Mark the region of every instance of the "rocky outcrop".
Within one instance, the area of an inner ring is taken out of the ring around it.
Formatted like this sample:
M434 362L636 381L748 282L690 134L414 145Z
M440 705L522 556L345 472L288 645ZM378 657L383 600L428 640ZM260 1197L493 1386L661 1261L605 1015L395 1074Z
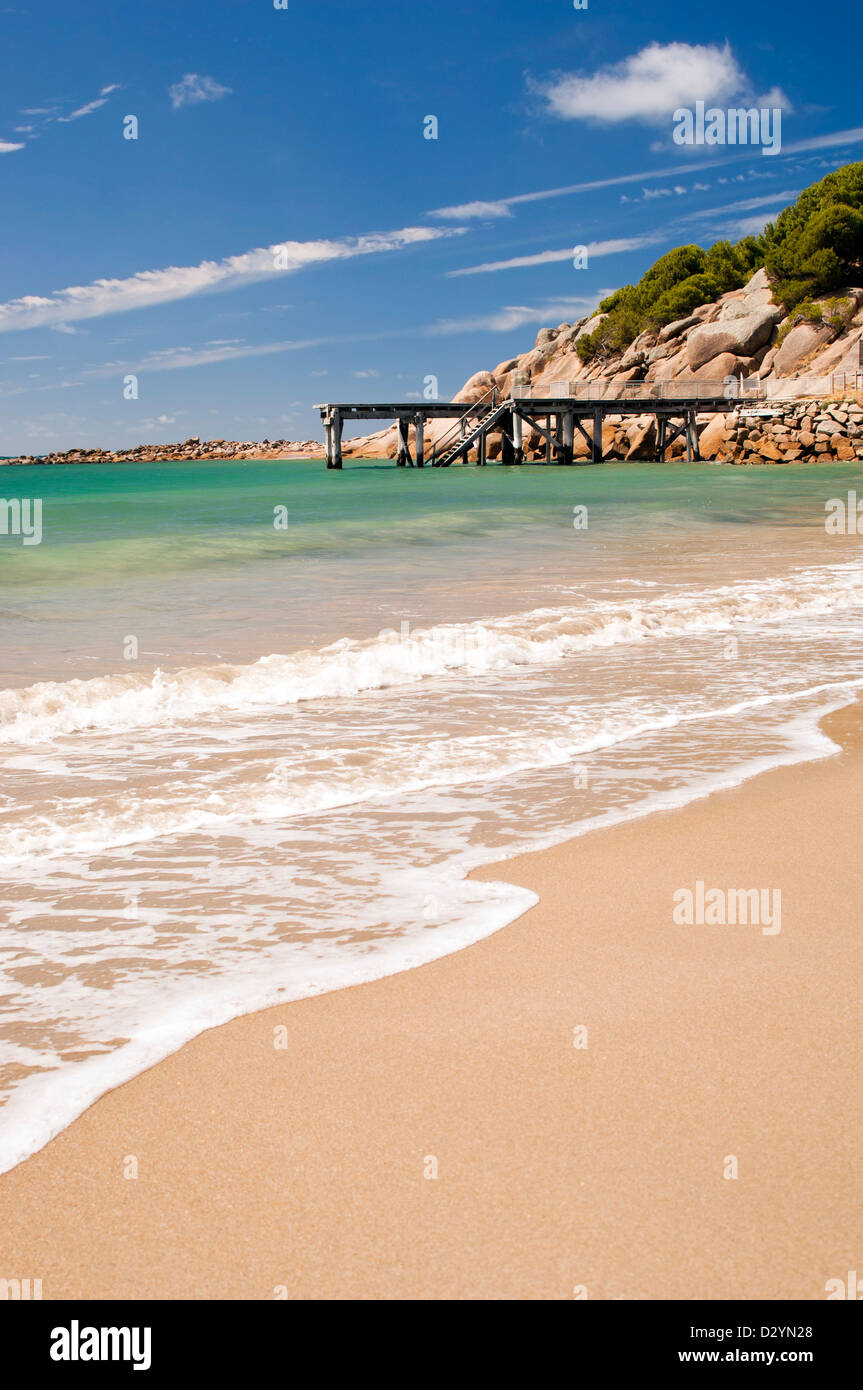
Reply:
M774 373L779 377L791 375L816 354L820 348L832 342L836 336L835 330L825 323L802 322L791 328L776 350L771 363Z
M137 462L174 462L204 460L237 460L323 457L323 447L315 441L259 441L234 442L221 439L202 441L196 435L179 444L151 445L140 445L127 450L76 449L39 456L21 456L0 461L10 465L86 463L93 464Z
M783 316L780 309L770 306L761 306L748 313L742 313L695 327L687 336L686 346L687 364L693 372L721 355L730 354L743 358L750 357L761 347L768 343L776 323Z

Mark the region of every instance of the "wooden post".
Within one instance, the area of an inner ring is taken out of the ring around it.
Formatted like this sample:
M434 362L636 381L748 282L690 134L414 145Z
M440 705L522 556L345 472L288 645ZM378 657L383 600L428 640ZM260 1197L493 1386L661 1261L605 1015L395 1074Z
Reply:
M568 465L573 465L573 447L574 429L573 412L568 409L563 416L563 464Z
M601 408L595 408L593 415L592 462L597 463L602 461L603 455L602 428L602 421L603 417Z
M502 417L501 422L502 439L501 448L501 462L505 465L511 465L514 461L514 448L512 439L513 427L513 411L506 411Z
M342 418L340 412L336 410L333 428L333 469L342 470L342 453L341 449L342 427Z
M517 464L522 464L524 460L522 433L522 419L517 409L513 411L513 430L514 462Z
M406 467L409 456L408 443L408 421L400 416L397 423L398 427L398 441L397 466L402 467Z
M657 449L659 461L665 462L665 445L667 430L667 416L663 414L659 414L657 422Z
M415 463L417 468L424 468L424 417L422 413L418 412L415 418Z
M556 423L554 435L554 460L559 466L564 460L564 411L559 411L556 417Z
M699 449L696 416L696 410L690 409L687 414L687 460L692 461L699 460L700 456Z
M334 466L333 429L332 417L330 413L326 418L324 423L325 437L326 467L331 470Z
M487 434L484 428L480 434L477 441L477 450L478 452L477 465L482 467L486 466L487 458Z
M550 465L552 460L552 430L551 415L546 415L546 454L545 461L546 465Z

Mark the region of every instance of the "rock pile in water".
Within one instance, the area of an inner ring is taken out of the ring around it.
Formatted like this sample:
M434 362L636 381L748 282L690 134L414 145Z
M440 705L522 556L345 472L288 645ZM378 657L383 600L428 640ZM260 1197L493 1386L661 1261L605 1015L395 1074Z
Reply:
M75 449L38 456L24 456L3 460L8 464L18 465L39 464L154 462L169 462L199 460L229 460L316 457L323 456L322 445L315 441L256 441L237 442L220 439L205 441L196 436L178 444L163 444L139 445L130 449L113 451L98 449Z

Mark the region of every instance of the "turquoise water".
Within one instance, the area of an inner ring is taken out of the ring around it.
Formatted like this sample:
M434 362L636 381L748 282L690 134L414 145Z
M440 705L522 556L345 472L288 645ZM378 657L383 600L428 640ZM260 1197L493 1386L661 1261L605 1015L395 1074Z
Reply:
M603 511L603 525L618 533L660 521L672 526L779 523L793 525L821 524L818 500L854 485L861 472L856 465L743 468L730 466L617 464L571 469L541 466L402 470L385 463L348 465L341 474L327 472L319 462L263 462L253 463L39 467L11 468L4 476L7 495L42 498L46 545L33 548L26 570L9 543L0 546L0 576L4 585L50 584L66 578L91 583L132 573L180 573L205 566L223 567L257 560L339 554L380 546L387 552L405 545L435 545L446 539L490 537L510 528L529 534L571 530L573 497ZM288 533L273 530L274 508L289 507Z
M365 461L328 474L319 461L254 463L39 467L11 468L4 476L8 496L42 499L43 544L23 547L17 537L0 537L0 634L6 654L4 683L21 684L43 675L89 675L94 661L113 671L122 655L119 632L135 614L154 665L182 666L190 655L244 659L289 645L372 631L379 615L446 620L461 613L460 589L481 602L473 617L510 601L522 585L524 570L575 577L604 558L613 569L636 567L646 544L651 565L681 542L692 558L702 537L708 550L728 552L731 567L746 566L751 531L801 532L801 555L823 540L823 501L854 486L861 470L852 466L745 469L725 466L617 464L571 469L538 466L405 470ZM573 507L588 506L588 530L573 532ZM275 529L276 509L287 510L287 529ZM358 592L368 596L367 610L354 601Z
M262 1005L380 976L446 954L499 928L534 900L522 889L466 879L471 867L729 785L767 766L831 752L817 719L853 698L863 678L863 551L860 537L827 535L824 504L863 486L858 466L757 468L676 464L414 470L363 462L329 474L319 462L12 468L3 473L5 498L42 499L42 543L0 535L0 911L0 1170L39 1146L103 1090L168 1053L203 1028ZM274 528L278 508L287 509L288 529Z

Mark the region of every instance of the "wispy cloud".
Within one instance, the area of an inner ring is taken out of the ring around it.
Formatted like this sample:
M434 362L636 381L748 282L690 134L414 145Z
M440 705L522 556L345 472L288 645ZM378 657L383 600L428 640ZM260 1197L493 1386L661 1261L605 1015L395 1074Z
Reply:
M491 273L505 270L530 267L569 261L574 257L574 246L560 249L548 250L539 253L466 267L447 272L449 278L483 273ZM638 237L609 239L587 243L586 248L590 259L634 250L656 242L658 238L652 234Z
M637 172L498 198L482 204L485 209L500 208L501 212L493 215L508 216L518 205L559 198L617 186L695 173L704 170L751 161L751 153L724 156L661 168L648 169ZM811 151L863 143L863 126L828 133L791 143L783 142L782 151L778 159ZM447 220L466 220L469 212L464 217L458 216L460 209L468 209L478 205L470 203L443 207L431 210L430 215ZM768 171L758 169L758 178L768 177Z
M95 99L71 112L66 116L59 116L56 123L68 123L77 120L90 114L104 106L107 102L108 98L105 95Z
M680 220L689 222L710 220L720 214L724 215L730 212L746 212L782 201L782 207L794 201L799 194L800 189L790 189L724 204L718 208L702 209L683 215Z
M0 154L4 154L17 151L24 148L24 143L9 142L0 140Z
M595 298L576 297L545 301L538 305L509 305L487 314L457 319L443 319L429 325L426 331L432 335L445 335L479 331L506 332L531 323L547 324L554 321L577 319L592 311L598 301L611 291L600 290Z
M786 155L791 155L808 151L863 142L863 127L847 128L842 131L812 137L791 143L783 142L782 153Z
M463 319L446 319L424 324L370 332L364 331L302 339L284 340L259 344L240 343L236 345L191 347L183 346L157 350L137 362L110 362L86 371L83 376L91 378L114 377L119 370L150 374L210 366L239 360L348 344L364 344L402 338L413 340L420 336L452 335L474 331L504 332L525 325L574 320L594 311L597 302L612 292L606 288L598 291L596 297L566 297L545 300L534 306L519 305L507 306L491 313ZM327 371L315 371L309 376L327 376ZM378 374L357 372L357 376Z
M217 82L214 78L193 73L188 73L181 80L170 87L169 92L173 108L178 109L187 105L216 101L230 94L232 89Z
M768 222L775 222L782 210L781 207L770 212L764 213L732 223L723 230L729 235L739 237L760 234Z
M140 373L164 372L211 365L243 359L260 357L294 351L298 351L350 341L350 338L340 336L274 342L256 345L247 344L194 348L186 346L154 351L138 363L107 364L103 367L91 370L85 375L101 377L114 375L120 367Z
M621 185L643 182L647 178L657 179L692 173L728 161L709 159L696 163L679 164L664 168L644 170L637 172L510 196L480 205L486 208L499 208L503 210L499 215L511 216L511 209L519 205L559 198L585 192L591 192ZM429 214L448 220L464 220L456 215L463 209L478 206L477 204L465 204L435 209Z
M105 106L112 94L122 88L120 83L110 83L101 88L97 97L65 114L60 114L62 107L58 104L47 107L24 108L20 114L30 117L39 118L38 124L43 128L53 123L60 124L72 123L91 114ZM36 125L29 124L25 126L19 126L15 129L21 133L29 134L36 139L39 132Z
M435 210L434 215L447 219L461 221L466 220L499 218L512 216L508 200L500 201L475 201L442 208Z
M123 279L100 279L88 285L68 287L46 296L29 295L0 304L0 332L43 326L67 329L72 322L189 298L194 295L248 285L275 275L291 274L310 265L396 251L446 236L463 234L465 228L434 228L421 226L334 240L280 243L216 261L204 261L197 265L142 271Z

